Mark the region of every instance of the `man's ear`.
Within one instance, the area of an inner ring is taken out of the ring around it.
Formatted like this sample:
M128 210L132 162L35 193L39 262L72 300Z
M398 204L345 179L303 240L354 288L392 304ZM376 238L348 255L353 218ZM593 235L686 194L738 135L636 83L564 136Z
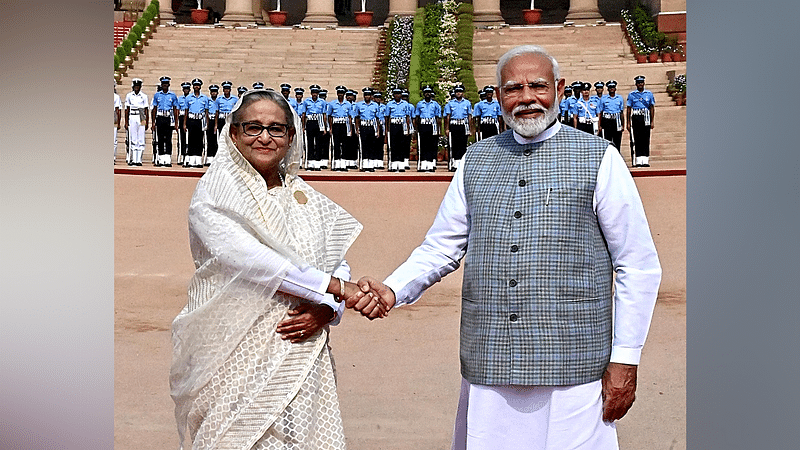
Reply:
M565 84L565 78L560 78L557 84L557 98L559 101L563 98L564 94Z

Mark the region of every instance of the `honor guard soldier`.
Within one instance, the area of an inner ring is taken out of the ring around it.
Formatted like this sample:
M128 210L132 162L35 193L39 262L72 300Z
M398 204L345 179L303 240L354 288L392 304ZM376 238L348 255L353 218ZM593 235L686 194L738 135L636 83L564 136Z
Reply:
M178 164L185 164L185 159L187 154L188 142L185 124L185 116L187 105L187 98L190 94L191 87L191 83L187 82L183 82L181 85L183 95L178 97L178 121L177 125L178 145Z
M298 114L298 116L302 116L302 112L301 112L300 108L303 102L304 89L300 87L294 89L295 97L291 99L289 103L295 110Z
M172 153L172 135L174 127L179 123L178 116L178 96L169 90L171 78L167 76L160 77L160 90L154 94L152 102L152 120L156 130L157 142L157 155L153 165L157 166L172 167L171 157Z
M239 97L243 96L242 95L248 91L248 88L247 88L243 86L239 86L237 89L238 98Z
M407 102L402 99L402 89L398 87L392 90L393 100L388 102L385 109L385 119L388 126L386 138L386 142L388 146L389 161L389 172L405 172L405 160L409 157L410 149L410 140L406 138L410 136L411 118L408 113Z
M409 133L406 137L407 141L408 141L409 153L410 154L411 143L414 137L416 132L414 122L414 116L415 106L410 103L410 92L404 88L401 95L401 99L406 102L407 113L410 119L410 129ZM410 170L409 157L404 158L404 164L405 170Z
M567 125L572 126L571 102L570 99L575 98L572 95L572 88L569 86L565 86L564 91L564 95L563 99L559 102L559 118L561 123Z
M321 170L323 155L323 137L325 133L325 124L326 120L327 102L318 97L321 89L319 85L314 84L309 87L311 97L304 100L302 104L303 115L302 116L306 136L307 156L306 170L318 171Z
M328 119L331 108L327 98L328 90L323 88L319 93L319 98L325 102L325 120L323 124L325 130L321 139L322 141L321 156L322 154L321 167L323 169L328 169L330 160L332 157L330 153L331 129Z
M627 98L626 117L626 123L629 133L631 133L635 151L635 159L632 163L634 167L650 167L649 163L650 143L650 135L651 131L654 127L653 121L654 117L655 99L651 91L644 89L645 85L645 77L640 75L634 78L636 89L629 94Z
M603 94L605 84L601 81L597 81L594 85L595 91L596 93L591 95L590 98L595 100L599 103L605 95Z
M331 169L334 171L348 171L346 157L347 140L352 134L352 124L350 115L352 104L345 99L345 95L347 91L346 87L340 85L336 87L337 99L329 102L328 122L332 137L332 154Z
M291 85L287 83L283 83L280 85L280 89L281 93L286 100L291 104L290 93L291 95Z
M590 99L590 92L591 86L588 82L583 84L581 94L581 98L574 104L573 115L573 126L582 131L592 134L597 134L595 129L598 118L597 114L598 106L597 101Z
M440 119L442 115L442 109L439 103L434 100L434 91L431 85L427 85L423 87L423 95L424 99L418 102L415 109L416 128L418 131L418 166L417 170L421 172L434 172L436 168L436 163L438 151L438 145L440 125Z
M371 88L366 87L362 89L362 94L364 99L355 105L355 128L357 133L360 138L361 154L361 171L374 172L375 167L379 166L378 158L383 159L382 152L378 155L376 141L380 135L378 118L380 113L380 106L376 102L372 101L373 92ZM380 144L382 149L382 141Z
M443 113L446 117L444 125L445 129L445 133L448 137L450 148L450 155L449 170L454 171L458 168L465 153L470 133L470 124L471 120L472 106L469 100L463 98L465 88L462 83L454 88L455 99L451 100L445 105Z
M494 90L493 86L485 86L482 90L486 98L475 105L473 114L475 121L476 133L476 139L481 140L498 134L503 130L502 113L500 107L499 102L493 98Z
M350 103L350 122L352 127L350 135L345 140L345 150L344 157L347 169L358 169L359 150L360 144L355 121L357 114L356 102L357 96L357 92L348 88L345 94L345 100Z
M619 150L621 149L621 139L625 121L623 115L625 103L621 96L616 95L616 88L617 84L616 80L611 80L606 83L608 90L608 94L601 97L598 109L598 114L600 115L599 128L599 135L605 139L611 141L614 146Z
M120 123L121 117L121 108L122 106L120 97L116 91L117 82L118 81L114 80L114 165L116 161L116 156L118 144L118 131Z
M386 110L386 103L381 92L378 90L373 90L373 102L379 106L379 111L377 116L378 124L378 136L375 141L376 148L373 150L375 155L380 155L380 159L378 159L373 168L376 169L384 169L384 161L383 159L385 142L388 131L388 127L385 120Z
M202 157L204 146L204 127L208 120L208 110L209 98L200 92L203 83L201 79L196 78L192 80L193 93L186 97L186 118L184 126L188 136L188 145L187 154L182 167L203 168Z
M219 86L214 84L209 86L209 100L207 112L208 114L208 122L206 126L206 157L204 165L209 167L216 155L218 147L217 136L218 129L217 124L218 105L217 101L219 92Z
M252 83L252 89L264 89L264 83L262 82L257 82L259 81Z
M225 81L221 84L223 92L222 96L218 97L216 101L217 105L217 115L216 119L218 132L222 129L233 108L238 100L238 96L233 96L231 92L232 88L232 81Z
M138 78L132 78L132 91L127 94L125 102L126 110L126 119L125 128L128 133L129 150L128 163L130 165L142 166L142 156L145 145L145 131L148 127L148 100L147 95L141 92L142 80Z

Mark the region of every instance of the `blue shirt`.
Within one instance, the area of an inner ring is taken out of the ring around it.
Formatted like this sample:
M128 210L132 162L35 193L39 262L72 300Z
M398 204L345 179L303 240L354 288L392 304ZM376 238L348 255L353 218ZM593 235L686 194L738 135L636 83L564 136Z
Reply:
M327 113L327 107L328 105L326 101L318 97L316 101L311 98L307 98L302 102L303 107L303 111L306 115L317 114L323 114Z
M598 107L598 113L614 114L622 112L625 106L625 102L620 95L610 96L605 94L600 100Z
M186 96L186 101L189 114L195 114L204 113L208 109L208 105L210 102L209 98L203 94L196 96L193 93Z
M165 94L163 91L159 91L154 94L151 106L156 108L158 110L166 110L171 111L179 106L177 96L173 92L169 91Z
M328 114L332 117L338 118L347 117L349 116L352 105L349 101L343 99L342 103L339 103L338 99L329 102L329 110Z
M207 107L209 115L209 117L213 117L216 113L218 109L218 108L216 100L220 97L216 97L218 98L213 100L209 97L208 107Z
M472 106L469 100L462 98L460 101L456 99L450 100L445 106L444 111L444 115L448 116L449 115L451 119L467 119L471 114L472 110Z
M238 97L231 95L231 97L227 98L223 96L219 96L216 100L217 108L220 113L230 113L238 100Z
M597 115L598 104L591 99L587 100L582 98L577 100L573 106L573 110L572 111L573 115L577 115L579 117L583 117L587 118L596 117Z
M441 106L435 100L427 101L423 100L418 102L415 110L415 117L419 117L423 119L436 118L441 117L442 113Z
M178 97L178 105L179 112L181 112L187 108L187 96L181 95L183 96Z
M629 106L633 109L647 109L651 106L655 106L655 100L652 92L648 90L644 90L640 93L638 90L634 90L628 95L627 100L627 106Z
M370 102L368 105L365 101L361 101L356 104L354 109L355 113L354 117L358 117L362 120L372 120L376 118L380 113L380 106L375 102Z
M564 116L566 112L568 116L571 114L570 107L570 98L564 98L559 104L559 115Z
M385 105L385 109L384 116L390 116L390 118L400 118L405 117L410 114L408 114L408 109L407 107L408 103L404 100L397 102L393 100Z
M478 117L485 117L496 118L502 115L500 107L499 102L493 99L490 103L486 100L482 100L475 105L473 113L473 116Z

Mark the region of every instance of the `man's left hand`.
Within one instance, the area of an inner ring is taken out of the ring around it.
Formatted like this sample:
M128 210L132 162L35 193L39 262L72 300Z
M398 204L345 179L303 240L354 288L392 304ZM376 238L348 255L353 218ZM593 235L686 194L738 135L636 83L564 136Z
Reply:
M637 372L638 366L616 363L609 363L607 368L602 378L603 420L607 422L611 422L621 419L631 407L635 399L635 394L637 379Z

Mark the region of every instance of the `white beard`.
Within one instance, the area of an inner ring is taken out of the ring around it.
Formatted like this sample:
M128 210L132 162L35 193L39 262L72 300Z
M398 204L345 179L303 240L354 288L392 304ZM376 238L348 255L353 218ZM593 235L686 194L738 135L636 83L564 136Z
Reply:
M535 137L547 129L549 125L555 121L558 116L558 105L554 101L550 108L546 109L537 104L527 105L519 105L513 109L510 113L501 107L504 122L512 129L522 136L528 138ZM545 114L537 118L529 118L517 119L514 114L524 110L535 110L543 112Z

